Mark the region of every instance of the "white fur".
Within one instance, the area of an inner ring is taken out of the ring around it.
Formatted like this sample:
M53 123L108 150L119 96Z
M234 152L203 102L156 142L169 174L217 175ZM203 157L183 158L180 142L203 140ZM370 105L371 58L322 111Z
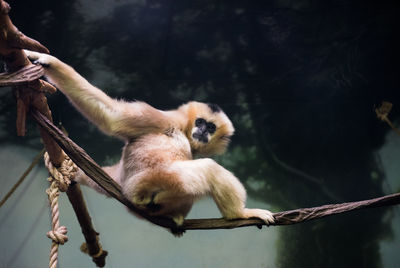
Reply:
M126 141L120 162L113 166L103 168L121 187L125 196L141 209L147 210L149 214L171 217L178 225L182 224L194 201L206 195L212 196L223 216L227 219L258 217L268 224L274 221L272 213L266 210L245 208L246 192L239 180L230 172L209 158L205 158L194 160L192 154L209 155L223 152L228 144L228 141L234 130L231 122L223 112L213 112L205 103L189 102L175 110L167 111L158 110L143 102L125 102L112 99L99 89L93 86L69 66L52 56L35 52L25 51L30 59L46 66L45 76L65 94L79 111L106 133L120 138ZM192 138L194 122L198 116L216 124L217 130L212 135L208 134L208 142L204 143ZM89 186L100 192L106 193L80 170L76 180Z

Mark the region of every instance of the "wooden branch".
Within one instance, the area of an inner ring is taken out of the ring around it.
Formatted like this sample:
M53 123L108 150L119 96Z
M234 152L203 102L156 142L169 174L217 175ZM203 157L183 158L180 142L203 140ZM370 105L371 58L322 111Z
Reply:
M37 111L32 111L32 115L39 125L50 134L69 156L82 170L111 196L126 206L131 210L153 223L163 227L170 228L174 231L179 231L201 229L229 229L248 226L259 226L266 224L259 219L239 219L235 220L215 219L189 219L184 221L183 225L178 228L172 220L161 217L153 217L136 208L132 203L123 196L120 186L111 178L88 156L86 152L67 137L47 119ZM400 204L400 193L389 195L373 199L360 201L337 204L333 204L316 207L299 209L274 213L275 223L271 225L289 225L350 211Z
M25 94L21 94L21 90L17 88L13 89L16 100L17 108L17 114L16 125L17 135L21 137L26 135L26 115L30 105L30 96L29 96Z
M42 66L38 65L28 64L22 68L12 73L4 73L0 74L0 87L9 86L14 86L18 85L25 84L28 82L31 82L40 78L44 74L44 70Z
M15 27L12 23L8 15L9 10L10 12L10 7L8 3L2 0L0 2L0 26L2 30L0 33L0 50L4 56L4 54L10 54L14 52L23 53L20 49L27 49L44 53L49 53L49 50L38 42L26 36ZM17 59L21 64L20 66L25 66L24 62L27 62L26 55L24 58L18 56ZM15 70L20 69L16 68Z
M26 114L31 104L32 97L32 93L25 89L29 88L39 92L46 91L44 92L54 93L57 89L50 84L42 80L38 79L43 75L44 71L43 67L39 65L34 65L27 62L27 65L16 71L11 73L4 73L0 74L0 87L9 86L13 86L13 91L17 101L17 114L16 127L18 136L25 136L26 130L25 124L26 118ZM55 152L51 149L50 154L52 158L58 164L60 164L62 160L57 157L61 156L60 152ZM56 148L58 147L52 140L47 138L43 140L49 144L48 148ZM44 106L39 106L38 109L44 109L43 113L50 115L48 107ZM40 104L40 102L36 102L34 103ZM44 97L37 97L40 98Z
M41 113L45 115L48 120L52 121L52 117L51 112L48 105L46 96L41 92L36 92L29 89L20 89L23 95L31 95L30 105L41 112ZM56 166L60 166L64 159L64 156L60 147L55 144L53 139L52 140L47 133L39 129L42 140L52 162Z
M10 73L0 75L0 86L13 86L13 90L17 100L17 134L21 136L25 135L25 123L26 113L32 106L46 116L48 120L52 121L51 112L47 104L47 99L43 92L55 92L56 90L53 86L46 82L38 79L43 73L43 67L32 65L26 56L22 49L27 49L44 53L49 53L48 49L35 40L31 39L20 32L12 23L8 15L10 7L5 1L0 0L0 56L5 61L7 69ZM86 240L88 250L91 255L95 254L100 256L93 257L93 261L100 267L105 266L105 258L107 252L101 250L101 246L98 241L98 234L93 228L90 217L87 211L81 191L76 187L72 187L67 193L70 200L76 213ZM54 166L59 166L64 159L64 155L61 149L46 132L40 129L40 133L45 147Z
M99 233L96 232L92 224L90 216L80 188L79 184L72 182L67 191L67 195L72 206L76 214L82 230L83 235L84 235L89 256L92 256L92 260L96 263L97 267L105 267L105 259L108 254L108 252L102 249L98 241L98 237Z

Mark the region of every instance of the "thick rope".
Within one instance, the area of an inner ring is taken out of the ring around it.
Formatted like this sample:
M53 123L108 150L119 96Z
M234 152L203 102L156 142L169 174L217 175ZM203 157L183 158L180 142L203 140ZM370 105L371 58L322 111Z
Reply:
M48 170L51 175L48 179L50 183L50 187L46 190L49 200L51 208L52 224L52 231L47 232L47 236L52 240L52 244L50 254L49 268L56 268L58 260L58 247L68 241L67 232L67 228L64 226L60 226L59 221L59 217L58 198L60 191L65 192L70 184L73 177L78 169L68 156L64 154L64 160L59 168L54 167L51 161L47 152L44 155L45 164Z
M60 191L64 192L67 190L72 178L73 178L78 169L77 167L69 157L64 153L64 160L61 165L61 166L57 168L53 166L52 162L50 160L48 153L46 152L44 156L44 158L45 164L51 175L53 179L49 180L51 182L55 180Z

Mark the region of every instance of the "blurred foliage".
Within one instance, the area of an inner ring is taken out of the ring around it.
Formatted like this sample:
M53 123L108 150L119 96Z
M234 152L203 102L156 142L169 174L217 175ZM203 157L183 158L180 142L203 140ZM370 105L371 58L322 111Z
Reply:
M96 11L85 7L91 1L53 1L41 0L32 2L11 1L13 22L26 34L42 42L58 57L69 63L81 73L112 96L130 100L141 99L161 109L171 109L189 100L194 100L218 103L234 121L236 133L230 150L218 160L240 177L251 195L271 204L278 210L371 198L382 194L382 183L385 177L374 152L382 146L388 128L376 119L373 108L385 99L395 104L391 116L395 121L399 116L399 49L397 16L400 10L396 1L292 1L286 0L264 1L185 1L181 0L113 1L107 10ZM277 267L380 267L380 258L378 244L379 240L390 235L390 219L383 217L385 211L381 209L354 213L299 225L281 228L277 262ZM109 163L116 160L122 144L101 134L75 111L64 97L59 93L49 97L55 121L62 121L70 133L70 137L85 148L100 163ZM1 121L0 141L38 145L36 132L30 129L27 139L15 138L13 102L11 95L2 94L0 103Z

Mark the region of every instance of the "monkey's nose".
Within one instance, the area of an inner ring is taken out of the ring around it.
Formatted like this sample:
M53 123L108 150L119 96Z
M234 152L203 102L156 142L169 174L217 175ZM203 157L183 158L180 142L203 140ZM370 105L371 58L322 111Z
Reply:
M201 142L206 143L208 142L208 139L206 135L200 134L196 132L194 133L193 133L192 137L197 140Z

